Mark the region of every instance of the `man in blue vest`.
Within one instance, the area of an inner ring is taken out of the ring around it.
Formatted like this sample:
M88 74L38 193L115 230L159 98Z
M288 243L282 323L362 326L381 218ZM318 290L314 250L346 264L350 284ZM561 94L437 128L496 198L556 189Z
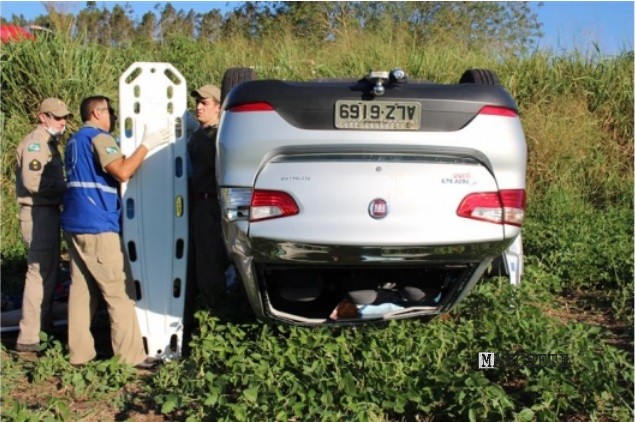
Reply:
M124 156L117 142L110 134L114 128L116 117L109 98L102 96L94 96L83 99L79 111L84 125L67 143L65 154L65 165L67 177L67 189L64 195L61 222L70 251L72 284L70 288L68 310L68 341L71 365L82 365L95 358L96 352L90 326L99 301L100 294L104 296L110 318L112 349L121 362L143 369L149 369L159 363L146 355L135 311L134 286L129 264L120 233L121 204L118 192L119 184L130 179L142 164L149 151L168 142L173 135L173 131L168 128L151 133L144 132L141 144L129 157Z

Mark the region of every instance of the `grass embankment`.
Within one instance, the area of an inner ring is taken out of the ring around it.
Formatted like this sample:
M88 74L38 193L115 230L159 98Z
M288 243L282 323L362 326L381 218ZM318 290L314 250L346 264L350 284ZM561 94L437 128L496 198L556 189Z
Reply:
M99 362L80 370L70 368L64 346L55 340L41 358L31 362L2 351L2 415L15 419L128 417L148 413L179 419L263 420L267 419L396 420L434 415L442 419L563 420L598 419L633 420L633 54L590 59L578 54L562 57L539 51L526 58L500 57L482 51L410 45L406 36L390 48L377 49L391 40L344 33L336 42L313 47L287 35L257 43L238 39L203 46L184 39L169 40L162 45L135 45L115 50L61 38L2 46L2 217L3 291L18 287L5 282L10 263L23 260L14 203L12 164L15 145L31 128L30 116L40 99L54 95L64 99L74 111L83 97L97 92L117 99L117 77L134 61L166 61L175 64L191 86L220 81L226 67L254 65L260 76L293 79L361 75L369 69L404 67L413 78L455 83L467 67L493 68L518 103L528 143L528 209L524 231L526 271L522 287L516 292L501 279L485 280L451 316L424 324L412 321L342 330L309 329L230 321L209 311L198 312L201 328L188 358L167 364L155 374L140 378L111 361ZM477 353L486 351L501 353L555 353L570 356L570 366L538 368L526 365L488 371L476 369ZM75 130L79 122L76 116L68 129Z

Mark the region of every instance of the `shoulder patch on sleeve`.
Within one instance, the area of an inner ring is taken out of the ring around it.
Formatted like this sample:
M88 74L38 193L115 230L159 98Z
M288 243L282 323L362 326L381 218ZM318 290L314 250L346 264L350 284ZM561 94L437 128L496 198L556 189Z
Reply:
M33 159L29 164L29 170L34 171L39 171L41 168L42 167L40 161Z
M118 152L119 150L119 148L111 146L109 146L105 148L106 152L106 154L110 155Z
M30 152L39 152L41 149L41 147L39 143L32 143L28 145L27 150Z

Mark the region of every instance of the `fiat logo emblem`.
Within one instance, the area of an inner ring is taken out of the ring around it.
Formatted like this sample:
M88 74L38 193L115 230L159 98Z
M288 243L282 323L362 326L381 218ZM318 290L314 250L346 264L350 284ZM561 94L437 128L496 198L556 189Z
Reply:
M371 201L369 205L368 210L370 216L375 219L379 219L383 218L387 215L388 211L388 207L386 201L382 199L378 198Z

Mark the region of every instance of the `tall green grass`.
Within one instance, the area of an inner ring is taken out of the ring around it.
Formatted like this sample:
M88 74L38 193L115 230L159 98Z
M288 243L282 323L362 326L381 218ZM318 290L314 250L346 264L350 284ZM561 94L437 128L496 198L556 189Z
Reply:
M0 50L2 94L2 210L2 252L4 256L18 256L24 252L18 237L13 196L13 151L16 144L30 129L39 100L49 96L59 96L76 112L83 97L98 93L117 98L118 76L134 61L164 61L173 63L184 75L191 86L220 82L225 69L234 66L253 66L262 78L308 79L320 77L360 76L370 69L404 67L413 78L454 84L465 69L472 67L491 68L498 73L503 84L517 100L521 111L529 148L528 182L530 201L538 199L549 187L558 186L565 190L577 192L599 209L607 205L630 203L633 165L633 52L610 58L587 57L575 52L569 56L557 56L545 51L538 51L527 57L500 57L488 50L471 50L464 46L435 43L417 46L408 32L398 30L369 35L350 30L334 41L313 46L285 31L257 41L239 38L212 43L200 43L184 38L169 38L161 44L141 43L123 48L107 48L60 35L27 42L6 45ZM69 131L75 130L80 123L77 114L69 124Z
M394 28L375 34L360 33L355 29L344 30L335 40L314 46L286 31L277 32L266 39L233 38L214 43L200 43L183 37L169 38L160 43L139 43L123 48L110 48L59 35L41 38L36 41L7 44L0 50L2 94L1 112L2 166L2 253L4 257L20 257L25 253L19 237L14 196L14 149L21 138L31 130L35 111L40 100L51 95L61 97L76 113L82 98L98 93L117 99L118 77L134 61L163 61L175 64L192 87L208 83L220 83L225 69L235 66L253 66L261 78L278 78L302 80L322 77L361 76L370 69L386 69L398 66L404 67L412 78L432 80L443 83L455 83L464 70L472 67L491 68L499 74L502 83L518 102L528 144L528 171L527 176L529 203L528 220L538 224L549 223L548 215L558 215L558 205L543 199L555 190L574 196L600 213L612 207L619 207L632 216L633 153L633 52L609 58L584 56L576 52L568 56L557 56L547 51L538 51L526 57L501 57L492 51L470 49L460 44L444 45L440 41L418 46L407 31ZM69 123L69 133L80 124L77 113ZM558 227L570 226L560 221ZM525 238L531 246L533 238Z

